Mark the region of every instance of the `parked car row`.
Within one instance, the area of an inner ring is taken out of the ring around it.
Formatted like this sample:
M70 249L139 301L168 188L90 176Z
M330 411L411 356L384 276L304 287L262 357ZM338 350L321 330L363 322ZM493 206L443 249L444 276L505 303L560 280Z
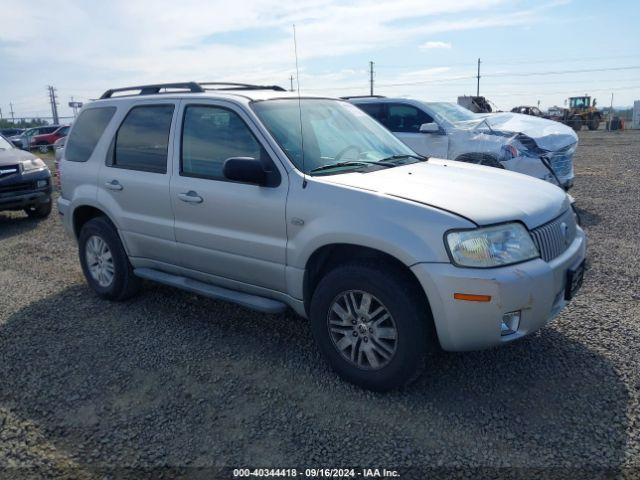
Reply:
M43 126L30 128L12 136L8 136L9 140L17 147L26 150L38 149L41 153L45 153L53 148L54 143L59 139L67 136L69 132L70 126L50 125L52 126Z
M77 241L81 265L88 284L100 297L120 301L135 295L143 278L273 314L289 308L310 320L313 335L325 359L345 379L372 390L396 389L417 377L429 353L438 349L461 351L503 345L535 331L555 317L578 292L584 273L586 240L565 190L573 179L571 161L577 137L545 123L525 121L517 114L476 116L448 104L377 98L343 100L307 96L301 98L278 87L186 83L112 89L81 110L60 153L61 194L57 206L67 232ZM532 166L536 162L548 165L550 177Z

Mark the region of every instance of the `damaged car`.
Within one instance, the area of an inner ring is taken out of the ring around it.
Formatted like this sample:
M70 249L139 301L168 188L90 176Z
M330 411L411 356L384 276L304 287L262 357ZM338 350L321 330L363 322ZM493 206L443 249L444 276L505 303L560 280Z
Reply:
M574 179L573 158L579 138L572 129L560 123L541 118L515 113L506 112L485 114L476 114L454 103L446 102L425 102L409 99L397 99L381 97L346 97L349 101L379 121L419 155L461 161L509 170L532 176L555 184L566 190L573 186Z

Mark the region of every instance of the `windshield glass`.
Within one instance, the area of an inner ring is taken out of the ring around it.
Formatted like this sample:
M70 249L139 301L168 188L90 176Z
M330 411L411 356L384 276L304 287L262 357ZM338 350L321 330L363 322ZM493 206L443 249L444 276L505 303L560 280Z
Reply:
M0 135L0 150L8 150L13 148L12 144L6 140L3 136Z
M431 102L427 104L435 115L451 123L453 123L474 120L478 119L477 115L461 106L454 103L446 102Z
M346 102L327 99L300 99L300 106L297 98L260 101L252 104L253 109L296 167L300 170L308 173L325 165L341 162L376 162L394 156L415 156L414 152L363 111ZM335 169L330 173L339 173ZM362 164L363 169L368 164Z

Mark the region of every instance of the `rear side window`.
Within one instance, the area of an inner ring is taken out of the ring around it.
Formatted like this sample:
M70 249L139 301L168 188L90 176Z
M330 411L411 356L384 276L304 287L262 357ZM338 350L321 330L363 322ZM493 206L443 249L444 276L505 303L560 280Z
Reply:
M116 111L116 107L100 107L88 109L83 111L75 122L73 130L69 136L65 149L65 159L69 161L80 162L86 162L91 156L98 142L112 117Z
M399 132L418 133L422 124L433 122L433 119L427 114L421 110L410 105L398 104L390 104L388 108L388 120L384 123L387 128L393 132Z
M130 110L120 127L116 135L114 153L112 165L116 167L158 173L167 173L167 156L170 130L174 108L174 105L151 105L135 107Z
M234 157L253 157L267 163L266 154L245 123L235 112L224 108L208 106L188 106L185 111L183 124L182 145L182 158L181 171L183 175L219 180L225 180L222 171L225 160Z

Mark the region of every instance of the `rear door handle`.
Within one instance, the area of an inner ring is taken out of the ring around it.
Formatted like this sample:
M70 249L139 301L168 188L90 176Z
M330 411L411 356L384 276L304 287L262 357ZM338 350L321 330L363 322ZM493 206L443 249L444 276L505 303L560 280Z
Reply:
M194 191L192 190L185 193L181 193L177 196L183 201L189 203L202 203L204 199L200 196Z
M123 190L123 186L116 180L115 179L105 183L105 187L110 190L119 191Z

